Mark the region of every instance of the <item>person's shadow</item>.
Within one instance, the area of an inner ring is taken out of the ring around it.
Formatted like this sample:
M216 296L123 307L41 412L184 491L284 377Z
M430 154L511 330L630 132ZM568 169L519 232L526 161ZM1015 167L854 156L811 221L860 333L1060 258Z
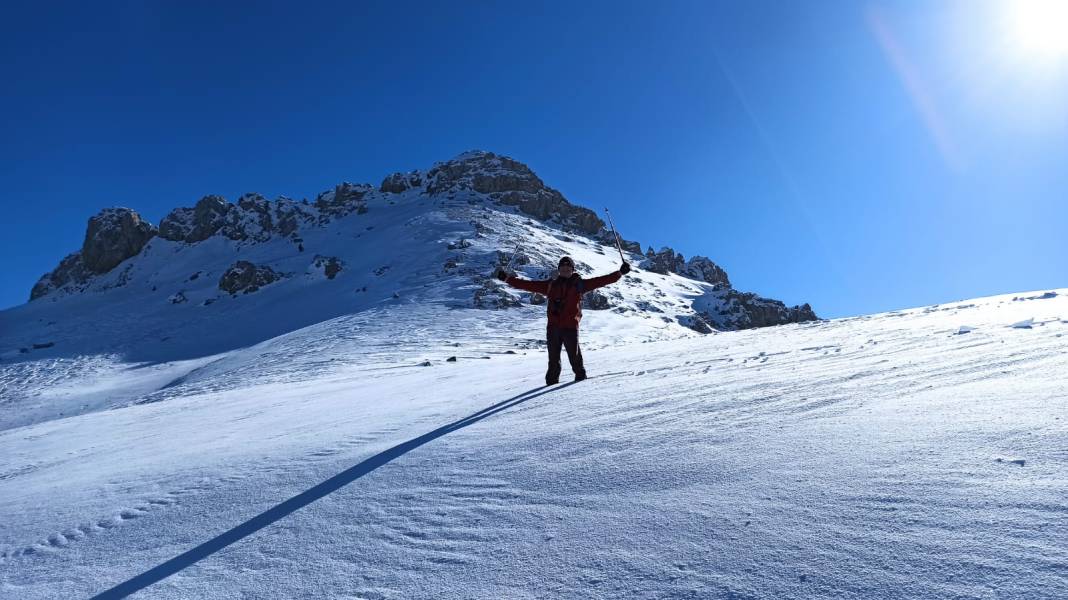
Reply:
M333 492L376 469L433 440L551 391L572 385L574 381L551 388L537 387L486 408L473 414L381 452L246 521L219 535L167 561L92 597L96 600L123 598L159 581L272 524L311 503Z

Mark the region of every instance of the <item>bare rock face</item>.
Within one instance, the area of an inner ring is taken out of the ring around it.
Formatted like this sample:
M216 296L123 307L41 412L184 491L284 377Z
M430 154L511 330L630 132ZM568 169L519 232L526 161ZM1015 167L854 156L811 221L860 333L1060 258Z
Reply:
M237 210L229 211L227 222L227 226L236 233L240 231L238 239L253 239L257 241L267 241L274 230L271 203L259 193L245 193L237 201Z
M385 193L401 193L411 189L422 187L423 183L421 174L417 171L412 171L411 173L405 174L398 172L386 177L380 185L379 191Z
M332 280L343 270L344 262L337 257L316 255L313 261L313 268L321 270L327 279Z
M223 197L216 195L208 195L200 199L193 208L177 208L167 215L160 223L160 236L169 240L193 243L205 240L218 232L226 224L226 218L232 207Z
M109 272L122 262L140 253L145 246L158 232L154 226L144 220L134 211L127 208L108 208L89 219L82 249L65 257L53 271L42 276L31 290L30 301L34 300L61 288L71 291L82 291L96 275Z
M584 309L595 310L606 310L611 307L608 297L606 296L598 290L595 290L582 295L582 305Z
M370 184L354 184L346 182L336 186L334 190L320 193L314 204L326 220L347 215L353 212L362 213L367 212L367 205L363 198L374 189Z
M261 287L277 281L283 277L268 266L258 266L248 261L238 261L223 274L219 282L219 289L231 294L237 294L238 292L249 293L255 292Z
M720 285L727 288L731 285L726 271L706 257L698 256L693 256L685 265L679 274L698 280Z
M641 267L647 270L661 274L674 273L693 279L719 285L725 288L729 288L730 284L727 272L706 257L694 256L687 262L682 254L677 253L669 247L662 247L658 253L649 248L646 253L646 258L641 262Z
M76 252L65 257L53 271L42 276L32 288L30 298L31 302L69 284L74 289L84 287L94 274L83 264L81 252Z
M680 254L675 253L670 247L662 247L660 251L655 253L651 247L646 251L646 259L641 263L641 267L649 271L661 274L678 273L685 268L686 264L684 257Z
M786 307L782 301L762 297L750 292L740 292L729 288L724 296L729 308L717 317L712 315L703 315L710 320L717 320L735 328L741 329L770 326L818 320L817 316L808 303L792 307Z
M597 234L605 225L591 209L573 205L558 191L548 186L526 165L510 158L483 151L472 151L463 154L450 161L439 163L426 173L426 189L428 194L440 194L460 190L471 190L488 195L503 205L516 206L519 210L540 220L554 219L565 225L587 234Z
M216 195L205 196L192 208L176 208L164 218L160 225L159 235L164 239L195 244L218 234L236 241L266 241L274 235L291 236L303 225L316 222L314 212L305 205L284 197L272 202L257 193L248 193L241 196L236 204L230 204L223 197Z
M475 290L472 299L472 304L475 308L486 309L503 309L521 306L519 298L515 296L502 286L490 281L484 281L480 287Z
M136 212L127 208L112 208L103 210L89 220L81 252L81 260L85 267L93 273L106 273L123 261L138 254L147 242L159 232L155 227L142 219Z

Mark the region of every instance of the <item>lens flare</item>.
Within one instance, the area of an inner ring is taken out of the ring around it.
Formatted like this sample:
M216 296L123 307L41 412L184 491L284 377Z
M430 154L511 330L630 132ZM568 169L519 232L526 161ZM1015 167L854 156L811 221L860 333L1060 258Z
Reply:
M1013 0L1006 4L1006 24L1008 25L1012 44L1023 54L1032 59L1061 61L1068 58L1068 0Z

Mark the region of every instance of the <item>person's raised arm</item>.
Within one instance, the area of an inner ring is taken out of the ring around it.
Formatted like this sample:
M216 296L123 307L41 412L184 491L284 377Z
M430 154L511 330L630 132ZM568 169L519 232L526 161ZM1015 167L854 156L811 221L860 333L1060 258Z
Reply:
M623 262L619 270L615 272L605 275L588 279L583 281L584 285L585 291L590 291L617 281L624 275L630 271L630 266L628 262Z
M547 294L549 281L535 281L522 279L515 275L510 275L502 269L498 269L496 277L510 286L527 291L543 294Z

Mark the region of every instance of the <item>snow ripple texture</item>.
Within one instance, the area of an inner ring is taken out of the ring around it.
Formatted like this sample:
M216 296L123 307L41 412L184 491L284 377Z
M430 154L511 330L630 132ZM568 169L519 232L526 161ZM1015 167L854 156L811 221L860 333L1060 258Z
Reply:
M589 314L583 334L591 380L540 389L544 363L539 315L454 309L442 304L399 303L336 318L251 345L206 356L145 363L105 354L23 361L0 366L2 410L35 415L0 430L0 598L19 598L274 598L1068 598L1068 337L1068 290L1054 290L798 325L660 340L629 327L625 316L606 311Z

